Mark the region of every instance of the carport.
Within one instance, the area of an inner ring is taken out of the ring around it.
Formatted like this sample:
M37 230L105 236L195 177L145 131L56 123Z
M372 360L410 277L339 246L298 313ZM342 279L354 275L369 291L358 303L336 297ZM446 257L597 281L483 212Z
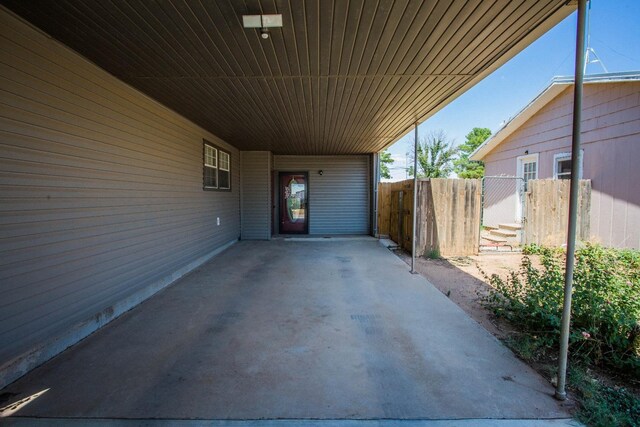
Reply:
M552 419L569 417L550 394L548 383L516 357L423 278L409 273L405 264L375 240L367 237L318 241L277 239L270 242L241 242L170 287L4 390L22 398L48 390L16 412L19 417L105 419L202 419L206 420L303 419L494 419Z
M189 388L200 363L210 369L212 359L223 363L215 375L233 375L232 359L251 372L266 357L296 360L296 372L311 376L298 395L294 379L273 368L285 380L281 400L253 395L263 405L246 416L307 416L384 417L444 416L454 395L467 392L469 356L480 364L477 383L496 379L506 391L518 384L511 374L525 368L508 355L513 372L492 365L468 345L469 333L458 351L440 345L456 340L458 328L478 328L419 278L402 273L373 275L382 265L400 271L400 265L387 253L358 241L332 246L326 242L249 242L289 233L323 236L376 236L377 153L493 71L574 10L575 4L566 0L482 1L349 1L116 0L109 2L0 0L0 118L2 141L0 148L0 387L8 385L199 267L207 267L144 305L161 304L174 291L177 299L145 320L148 332L129 323L151 313L143 309L129 313L103 334L125 334L115 341L126 344L128 334L154 341L127 345L105 344L103 358L76 365L78 371L118 366L125 373L147 353L160 357L171 347L177 357L175 369L164 364L136 384L140 407L150 417L155 383L168 393L156 401L168 404L169 382ZM99 353L83 350L90 340L37 371L64 389L75 377L54 368L58 362ZM489 409L486 416L552 417L557 408L541 403L536 413L525 412L513 398ZM243 28L243 15L281 15L283 27L264 29ZM266 390L274 381L235 381L239 398ZM432 353L438 362L426 364L444 376L425 378L420 371ZM481 345L509 355L481 330ZM336 334L315 316L325 314L345 335ZM227 418L213 405L193 413ZM360 243L368 254L337 254ZM363 396L361 401L341 399L337 389ZM330 410L314 404L315 393L330 400ZM297 395L307 402L298 413L290 405ZM133 414L137 401L129 400L118 411ZM90 402L78 411L107 414ZM25 406L46 412L45 398ZM310 326L281 330L279 321ZM540 379L530 375L529 389L540 390ZM211 303L200 312L190 309L201 300ZM127 387L104 390L117 399ZM333 351L312 346L335 340ZM178 377L156 377L161 372L179 372ZM36 384L33 374L16 384ZM192 325L185 316L205 315ZM310 348L320 359L307 358ZM354 384L342 382L353 373ZM322 288L337 294L316 294ZM315 363L305 371L304 360Z

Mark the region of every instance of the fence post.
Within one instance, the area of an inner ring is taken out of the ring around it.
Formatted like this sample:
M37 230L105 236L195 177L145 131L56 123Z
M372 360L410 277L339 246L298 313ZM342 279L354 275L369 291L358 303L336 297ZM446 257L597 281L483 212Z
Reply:
M481 189L480 212L479 230L478 241L478 251L480 251L480 248L482 239L483 223L484 207L485 187L485 179L484 175L481 179Z
M404 218L403 219L404 213L404 190L401 188L398 194L398 244L402 249L404 240L403 224Z

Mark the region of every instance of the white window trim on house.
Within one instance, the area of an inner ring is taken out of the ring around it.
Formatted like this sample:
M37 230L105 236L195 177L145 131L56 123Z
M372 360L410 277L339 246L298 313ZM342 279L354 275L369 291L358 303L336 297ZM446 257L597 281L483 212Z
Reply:
M206 140L203 140L203 189L209 191L231 191L231 153L228 152L218 147ZM207 185L207 171L210 171L215 185ZM222 186L220 182L221 175L226 175L227 180L227 184Z
M218 184L217 180L218 158L218 150L210 144L204 143L204 167L210 169L214 171L214 176L216 176L216 186L206 185L205 184L205 188L210 189L218 189L217 183ZM209 157L208 155L208 150L212 151Z
M554 154L553 163L553 178L558 180L558 162L562 160L569 160L573 157L571 152L563 152ZM580 171L582 176L583 165L584 159L584 149L581 149L580 152L581 153L580 160ZM579 179L583 179L581 175Z
M228 184L227 186L221 186L219 180L220 182L220 176L218 176L218 181L219 189L230 189L231 181L230 170L230 166L231 158L230 154L223 151L219 151L218 155L219 157L218 161L219 171L227 172L228 176L227 180Z

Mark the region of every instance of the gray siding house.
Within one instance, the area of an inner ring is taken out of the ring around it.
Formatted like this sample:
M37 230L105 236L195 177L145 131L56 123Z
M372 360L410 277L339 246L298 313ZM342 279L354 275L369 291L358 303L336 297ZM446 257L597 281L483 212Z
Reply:
M637 184L640 180L640 170L636 163L640 156L640 72L592 75L585 78L582 120L582 178L591 180L592 193L590 217L591 240L608 246L624 248L640 248L640 192ZM485 161L485 176L516 176L522 179L569 179L571 170L571 144L573 93L573 80L559 77L528 105L472 153L470 159ZM485 217L495 219L495 225L521 220L517 191L511 193L485 208Z
M320 1L237 2L229 0L198 2L178 0L163 1L65 2L1 0L0 15L0 387L24 374L216 255L239 239L267 239L281 235L375 235L376 154L501 65L576 9L564 0L526 0L505 9L499 3L455 1L360 2ZM242 15L249 13L281 13L284 26L270 30L266 39L259 29L242 28Z

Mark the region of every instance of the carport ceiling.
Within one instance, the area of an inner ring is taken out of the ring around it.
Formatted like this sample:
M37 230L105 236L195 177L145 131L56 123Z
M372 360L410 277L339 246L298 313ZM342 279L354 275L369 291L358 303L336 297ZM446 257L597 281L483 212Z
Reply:
M118 77L242 150L270 150L279 154L329 154L378 152L401 136L417 121L423 121L576 9L565 0L375 0L125 0L97 1L75 0L0 0L11 10ZM242 14L283 14L284 27L272 30L270 39L262 39L258 30L242 28Z

